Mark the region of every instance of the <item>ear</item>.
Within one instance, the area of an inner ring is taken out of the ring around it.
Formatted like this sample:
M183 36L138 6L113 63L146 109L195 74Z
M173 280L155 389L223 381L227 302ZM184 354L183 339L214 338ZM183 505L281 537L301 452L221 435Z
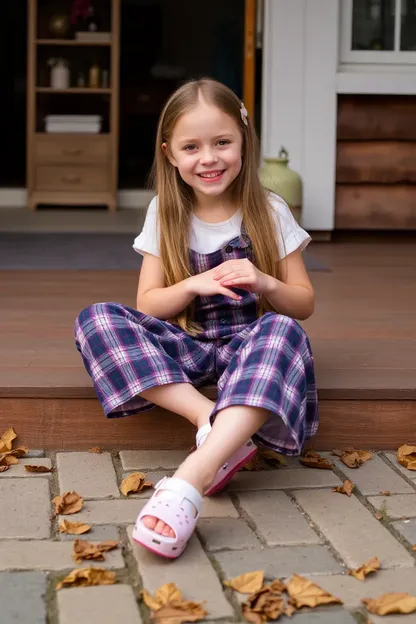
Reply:
M161 147L164 154L168 159L171 164L175 167L177 166L176 163L175 159L173 158L166 142L164 142Z

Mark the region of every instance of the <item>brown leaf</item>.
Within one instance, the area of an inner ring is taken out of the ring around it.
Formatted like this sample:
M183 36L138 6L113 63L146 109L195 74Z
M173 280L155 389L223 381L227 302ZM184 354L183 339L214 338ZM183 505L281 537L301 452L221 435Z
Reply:
M340 599L333 596L315 584L300 575L294 574L287 584L287 589L291 599L291 603L298 609L304 606L315 608L314 607L325 604L344 604Z
M251 594L243 605L242 611L245 618L249 621L258 621L258 616L262 617L262 621L277 620L284 612L285 606L285 602L282 596L282 592L286 590L286 586L279 580L277 579L271 583L263 586L257 591Z
M152 612L152 619L162 624L181 624L184 622L194 622L204 618L207 614L206 610L203 608L202 604L184 600L180 591L174 583L169 583L160 587L153 596L146 590L141 591L142 599Z
M57 590L69 586L77 587L82 586L110 585L116 583L116 576L115 572L101 568L81 568L71 571L56 587Z
M0 465L0 473L9 470L9 465Z
M315 451L309 448L299 459L300 463L308 467L324 469L328 470L332 470L332 464L325 458Z
M12 455L6 454L2 454L4 455L0 455L0 465L9 466L13 465L18 464L18 458Z
M40 465L31 465L27 464L24 466L26 471L33 473L48 473L53 472L53 468L50 468L46 466Z
M143 600L150 609L154 611L168 604L173 601L179 601L183 600L182 594L178 588L175 583L169 583L162 586L157 590L153 597L145 588L141 593Z
M373 453L369 451L365 450L359 450L351 448L347 448L344 452L340 458L342 462L346 465L351 468L357 468L367 461L372 457Z
M407 593L386 593L376 599L368 598L363 598L361 601L366 605L369 612L381 616L395 613L408 614L416 611L416 597L412 596Z
M120 543L116 540L110 540L97 544L92 544L86 540L75 539L73 545L73 557L76 563L81 563L83 559L88 560L95 560L102 561L105 559L103 553L116 548Z
M266 449L261 449L259 452L260 458L266 460L266 462L274 466L286 466L287 462L284 456L277 452L272 450Z
M188 601L184 601L173 604L169 604L159 609L152 614L152 620L154 620L160 624L182 624L186 622L195 622L204 619L208 613L201 604Z
M378 520L382 520L383 518L383 514L382 514L378 512L375 513L375 518Z
M339 449L333 449L331 453L332 455L336 456L341 457L344 451L343 451Z
M292 617L296 610L294 606L293 605L289 603L290 604L287 604L284 614L288 617Z
M262 469L262 465L258 458L257 454L243 466L244 470L253 471L261 471Z
M354 570L349 570L349 575L353 576L360 581L364 581L365 577L369 574L375 572L380 569L380 562L377 557L373 557L365 563L358 568Z
M140 492L145 488L153 487L153 485L150 481L146 481L146 474L142 472L135 472L128 475L122 482L120 486L120 490L122 494L126 496L131 492L136 493Z
M0 465L11 465L18 464L18 458L22 457L28 452L28 448L24 447L19 447L12 450L7 450L0 454Z
M89 449L88 448L88 452L92 453L96 453L100 454L102 451L100 447L93 447Z
M414 551L416 551L416 544L415 544L412 549Z
M63 520L59 526L60 533L64 533L68 534L79 535L87 532L91 529L91 525L86 524L78 522L71 522L67 520Z
M8 429L1 435L0 440L0 453L11 450L13 441L17 436L12 427Z
M336 486L338 487L333 488L333 492L336 492L345 494L350 497L352 494L353 489L354 491L355 485L349 480L345 480L341 486Z
M258 591L262 588L264 581L264 571L255 571L243 574L228 581L224 581L224 585L229 587L243 594L251 594Z
M389 491L382 491L378 493L381 495L384 496L391 496L391 492Z
M397 456L398 462L406 468L410 470L416 470L416 446L412 445L404 444L398 448L397 452Z
M242 614L245 619L249 622L255 624L262 624L266 621L266 617L259 613L254 611L248 606L244 604L243 603L242 610Z
M52 499L52 501L55 505L55 514L66 515L73 514L78 512L82 509L83 503L83 498L78 494L74 491L70 492L67 492Z

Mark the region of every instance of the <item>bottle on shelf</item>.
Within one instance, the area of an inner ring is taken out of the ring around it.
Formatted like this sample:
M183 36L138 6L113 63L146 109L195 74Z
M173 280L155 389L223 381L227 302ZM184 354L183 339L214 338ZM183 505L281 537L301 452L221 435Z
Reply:
M52 58L48 60L48 64L51 68L50 77L50 86L54 89L67 89L70 84L70 74L69 70L68 63L65 59L61 58Z
M95 60L91 66L90 65L89 72L89 77L88 86L91 88L99 88L100 86L100 68L97 62Z

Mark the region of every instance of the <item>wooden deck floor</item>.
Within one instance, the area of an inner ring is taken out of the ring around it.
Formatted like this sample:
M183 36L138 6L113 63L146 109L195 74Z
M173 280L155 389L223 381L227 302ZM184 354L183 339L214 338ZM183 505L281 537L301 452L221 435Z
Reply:
M316 313L304 325L310 337L314 353L320 400L330 406L335 402L342 408L337 418L346 418L354 412L357 421L364 400L373 415L366 420L372 428L383 422L393 425L398 409L404 417L403 423L396 425L407 440L416 435L416 241L369 243L313 243L310 252L325 263L332 272L311 272L317 296ZM73 343L72 329L75 317L82 308L94 302L111 300L134 306L137 280L135 271L5 271L0 276L0 322L1 344L0 381L0 431L11 420L22 417L21 430L29 431L31 423L27 410L42 412L46 420L56 413L56 401L77 399L77 405L94 404L95 414L100 411L91 383ZM58 436L64 446L64 431ZM20 415L23 408L27 416Z

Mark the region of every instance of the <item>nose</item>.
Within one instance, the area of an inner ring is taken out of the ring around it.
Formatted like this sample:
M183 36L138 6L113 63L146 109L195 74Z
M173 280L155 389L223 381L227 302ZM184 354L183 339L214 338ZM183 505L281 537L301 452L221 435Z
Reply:
M209 165L214 163L218 161L218 157L216 156L215 152L212 148L207 146L202 151L200 156L200 160L201 164L205 165Z

